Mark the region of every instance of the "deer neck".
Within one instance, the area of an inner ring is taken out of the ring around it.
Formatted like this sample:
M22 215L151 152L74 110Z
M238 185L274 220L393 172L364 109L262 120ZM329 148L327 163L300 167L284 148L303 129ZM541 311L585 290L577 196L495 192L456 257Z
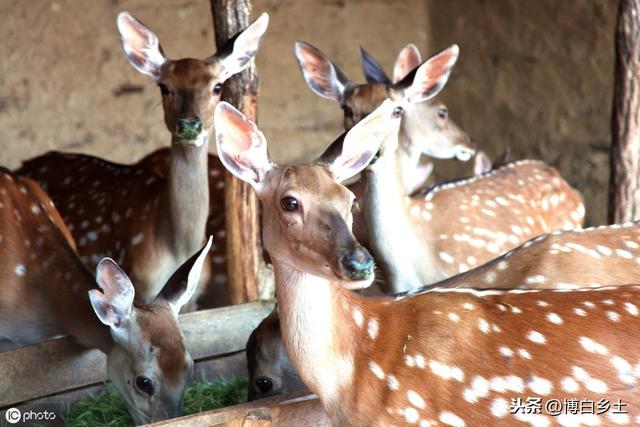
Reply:
M89 290L96 288L94 277L71 250L65 245L61 245L67 256L61 256L59 249L51 251L41 265L40 273L34 277L35 286L42 292L46 294L46 300L48 307L48 311L52 316L62 332L74 337L79 343L88 348L96 348L108 354L114 343L109 328L100 322L92 309L88 294Z
M168 176L167 191L165 195L167 213L159 215L164 221L161 234L168 243L168 247L173 248L174 253L179 259L184 260L191 256L201 245L205 234L206 221L209 213L209 195L207 169L208 157L208 139L201 147L186 146L178 141L174 136L171 146L170 167Z
M376 259L383 267L388 275L390 282L384 291L389 292L401 292L420 286L427 280L423 273L424 267L433 263L427 251L429 235L425 235L423 223L418 228L415 224L416 219L410 212L411 200L403 191L399 160L395 154L383 153L378 160L365 171L364 211L369 237Z
M416 188L420 187L423 182L417 182L423 178L419 176L418 168L421 155L421 151L416 149L409 138L401 131L399 145L396 151L397 167L405 196L411 194Z
M278 307L284 344L296 370L307 385L323 400L324 404L330 408L338 406L342 394L348 390L353 380L354 364L354 351L363 339L354 322L354 313L359 312L362 316L361 297L342 288L336 283L300 270L292 265L283 263L281 260L273 259L274 270L279 303Z

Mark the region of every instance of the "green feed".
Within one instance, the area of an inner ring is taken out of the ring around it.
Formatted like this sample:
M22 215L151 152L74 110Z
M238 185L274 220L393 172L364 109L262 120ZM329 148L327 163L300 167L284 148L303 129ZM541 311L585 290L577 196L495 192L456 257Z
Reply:
M64 417L66 425L72 427L109 427L132 426L133 422L127 411L125 404L112 385L108 384L105 391L94 395L90 398L78 402L72 406L68 414ZM247 378L236 378L226 382L195 382L186 391L184 401L184 415L188 415L237 404L245 402L247 393Z

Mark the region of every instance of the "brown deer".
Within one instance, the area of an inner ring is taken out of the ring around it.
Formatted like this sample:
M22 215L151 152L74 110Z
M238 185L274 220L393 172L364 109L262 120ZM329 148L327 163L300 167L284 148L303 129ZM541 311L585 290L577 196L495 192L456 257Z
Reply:
M136 165L120 165L87 155L51 152L25 162L18 173L32 177L41 184L54 201L78 244L78 250L84 262L92 268L105 256L113 257L131 274L139 300L146 302L153 301L171 274L202 245L209 211L209 177L220 169L208 169L208 143L213 124L213 109L218 102L222 85L228 77L247 67L257 51L268 24L268 16L264 14L235 38L231 47L202 60L190 58L175 60L165 58L157 36L140 22L124 11L118 17L117 22L123 48L131 64L139 71L156 81L162 94L165 124L171 135L171 148L164 151L169 161L168 173L159 176L143 162ZM224 252L224 224L220 223L213 252ZM218 272L212 276L219 288L227 279ZM223 209L223 200L212 200L219 212ZM219 255L212 255L214 265L221 264Z
M252 185L261 201L264 244L274 264L283 342L301 379L320 399L336 425L358 426L411 424L464 426L468 425L550 425L553 419L548 413L528 413L513 407L513 399L523 401L532 396L547 400L579 399L621 401L629 413L585 414L562 414L556 419L563 425L640 422L640 387L640 362L636 346L640 335L640 285L571 290L502 290L440 289L399 298L369 298L350 291L371 285L374 274L373 260L349 232L354 196L339 182L363 169L377 153L380 144L399 123L389 100L337 141L314 163L293 166L276 165L269 159L265 138L255 125L227 103L221 103L216 110L216 137L221 160L232 173ZM625 260L628 269L636 269L636 260L617 250L615 255ZM581 264L576 274L587 276L592 272L591 263ZM553 257L567 252L555 247ZM569 243L564 244L571 251L580 251ZM631 245L638 245L637 234ZM507 264L506 273L515 267Z
M0 168L0 321L0 341L4 350L67 334L86 347L99 349L107 355L108 376L123 398L135 422L141 424L181 415L183 392L191 374L193 362L185 347L184 340L178 321L178 311L195 293L205 257L211 245L211 241L173 274L154 301L144 305L134 301L135 290L127 275L109 257L99 261L95 278L75 253L71 236L49 198L34 181L13 175Z
M347 131L377 107L383 101L388 98L403 102L404 109L401 127L399 148L396 154L400 165L401 179L405 194L410 194L425 183L429 171L419 164L420 157L424 154L436 158L456 158L466 161L475 153L475 145L469 136L456 125L449 117L447 108L442 102L433 100L431 95L422 90L425 80L430 77L423 72L424 68L418 69L421 62L420 53L412 43L402 49L394 67L394 79L391 83L384 71L372 57L361 48L361 54L368 83L358 85L351 82L339 68L324 54L316 48L304 42L298 41L295 45L295 53L305 80L314 93L337 102L344 112L344 126Z
M258 327L251 334L246 344L247 364L249 376L248 401L251 401L271 396L292 393L306 388L293 367L286 353L281 339L279 318L276 306L272 313L262 321Z

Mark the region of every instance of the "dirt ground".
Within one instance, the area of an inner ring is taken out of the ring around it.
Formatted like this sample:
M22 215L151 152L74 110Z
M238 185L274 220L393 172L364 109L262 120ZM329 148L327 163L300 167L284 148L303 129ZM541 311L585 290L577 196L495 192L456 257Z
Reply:
M341 112L337 106L312 94L302 79L293 56L293 41L303 39L325 51L354 81L362 82L357 46L364 45L389 71L399 49L408 42L415 42L425 56L456 42L461 46L461 58L443 95L453 118L493 157L509 145L515 158L541 158L559 168L565 177L585 194L589 224L605 222L608 178L608 153L613 71L613 39L617 1L609 0L558 1L554 0L255 0L254 15L268 11L272 22L257 60L261 83L259 106L260 125L268 138L275 160L305 160L319 153L341 131ZM129 10L157 33L168 57L205 57L214 51L214 41L208 0L93 0L0 0L0 164L14 168L25 159L52 149L86 152L120 162L132 162L170 140L163 126L159 92L151 80L135 71L123 57L115 28L115 17L120 10ZM449 161L439 163L437 178L459 176L470 172L469 166Z

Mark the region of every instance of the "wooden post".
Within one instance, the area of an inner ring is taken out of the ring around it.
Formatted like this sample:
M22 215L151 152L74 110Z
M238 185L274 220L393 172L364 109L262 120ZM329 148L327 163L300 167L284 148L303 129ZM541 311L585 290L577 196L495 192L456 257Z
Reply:
M612 224L640 219L640 28L640 0L620 0L619 5L617 26L615 39L616 51L614 94L612 120L612 139L609 219Z
M225 210L228 274L231 304L238 304L255 300L258 296L258 290L261 273L264 269L261 242L258 201L252 188L227 172L225 178ZM211 0L211 8L213 16L217 49L221 50L230 40L250 24L251 0ZM258 78L253 63L245 71L230 78L225 85L222 98L235 106L252 120L256 121Z

